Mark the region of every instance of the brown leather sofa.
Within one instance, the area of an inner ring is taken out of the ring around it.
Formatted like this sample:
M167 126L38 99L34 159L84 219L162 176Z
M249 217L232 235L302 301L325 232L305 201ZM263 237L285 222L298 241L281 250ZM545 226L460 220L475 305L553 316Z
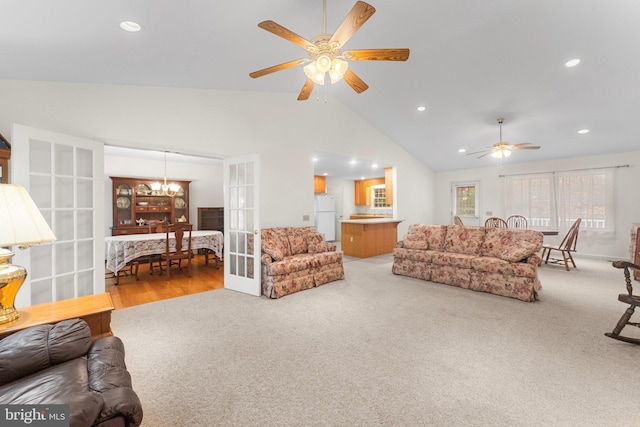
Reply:
M51 325L36 326L15 333L0 340L0 404L32 405L49 404L68 404L70 426L131 427L139 426L142 422L143 412L139 398L132 388L131 378L124 361L124 346L121 340L114 336L92 340L89 327L82 319L70 319Z

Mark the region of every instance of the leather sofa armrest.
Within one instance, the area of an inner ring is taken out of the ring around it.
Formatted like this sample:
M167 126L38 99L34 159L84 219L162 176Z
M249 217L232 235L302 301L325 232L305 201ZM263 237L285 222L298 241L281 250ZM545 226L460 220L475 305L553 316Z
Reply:
M124 345L118 337L112 336L97 339L93 343L88 354L89 385L91 389L102 396L104 405L97 422L101 422L115 417L122 416L127 420L127 426L136 427L141 424L143 416L142 406L138 397L132 387L131 377L126 368L124 357Z

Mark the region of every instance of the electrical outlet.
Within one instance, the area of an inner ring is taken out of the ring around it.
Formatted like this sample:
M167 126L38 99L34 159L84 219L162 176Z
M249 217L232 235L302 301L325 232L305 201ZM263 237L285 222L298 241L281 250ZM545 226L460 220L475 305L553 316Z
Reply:
M308 221L310 220L310 216L308 215L303 215L303 221Z
M350 242L353 242L353 236L350 236Z

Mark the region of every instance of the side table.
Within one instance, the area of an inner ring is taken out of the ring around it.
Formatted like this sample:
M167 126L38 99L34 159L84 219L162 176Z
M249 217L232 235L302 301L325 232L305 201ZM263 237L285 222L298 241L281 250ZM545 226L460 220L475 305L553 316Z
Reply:
M0 325L0 339L19 331L33 326L56 323L63 320L78 318L85 320L90 327L92 339L113 335L110 325L111 313L115 308L109 293L104 293L40 304L18 309L21 316L17 319Z

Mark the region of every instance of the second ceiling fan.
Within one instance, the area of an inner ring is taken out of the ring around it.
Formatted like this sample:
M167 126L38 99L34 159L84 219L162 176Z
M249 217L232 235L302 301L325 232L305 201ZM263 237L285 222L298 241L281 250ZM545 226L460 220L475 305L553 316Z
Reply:
M500 128L500 139L498 143L493 144L492 148L471 153L467 153L467 155L472 155L481 154L477 157L480 158L490 155L495 158L501 159L510 156L512 150L523 149L531 149L535 150L540 149L540 146L534 145L530 143L511 144L507 142L502 140L502 125L505 119L501 118L497 118Z
M405 48L342 50L345 44L353 35L375 12L374 7L362 1L357 1L338 28L333 34L326 34L326 0L324 0L324 33L308 40L269 19L260 23L257 26L301 47L307 51L309 57L286 62L250 73L250 77L256 78L293 67L305 64L304 71L307 78L297 99L302 100L307 100L316 84L323 85L325 80L325 73L329 74L331 83L335 83L344 78L347 84L358 94L368 89L368 85L349 68L347 61L370 60L407 61L411 50Z

